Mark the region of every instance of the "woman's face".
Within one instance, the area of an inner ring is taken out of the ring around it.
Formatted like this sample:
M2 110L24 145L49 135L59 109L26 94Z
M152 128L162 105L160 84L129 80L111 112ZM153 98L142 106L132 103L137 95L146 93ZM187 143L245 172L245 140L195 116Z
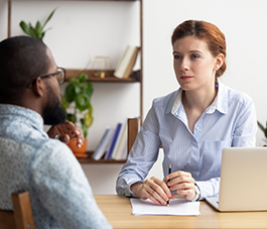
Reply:
M215 79L215 75L216 71L220 68L223 63L223 55L219 54L217 57L213 57L210 51L206 42L195 37L189 36L176 40L173 46L174 69L178 82L183 90L187 91L200 90L208 90L213 87L214 89Z

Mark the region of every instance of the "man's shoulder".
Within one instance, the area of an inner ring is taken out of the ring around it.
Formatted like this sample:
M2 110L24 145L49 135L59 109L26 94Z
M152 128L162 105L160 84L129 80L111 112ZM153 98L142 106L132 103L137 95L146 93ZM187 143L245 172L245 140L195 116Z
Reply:
M73 158L73 154L69 147L64 143L63 143L56 139L50 139L50 138L43 141L39 148L37 148L34 156L34 160L38 160L42 161L42 160L49 163L55 163L59 160L67 160L71 158L71 161Z

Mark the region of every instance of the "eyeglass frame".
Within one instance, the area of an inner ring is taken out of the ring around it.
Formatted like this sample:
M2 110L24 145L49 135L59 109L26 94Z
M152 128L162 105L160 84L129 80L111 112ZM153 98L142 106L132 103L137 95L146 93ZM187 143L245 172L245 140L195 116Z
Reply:
M63 78L62 82L59 82L58 80L59 85L63 84L65 82L66 74L66 69L65 69L61 67L57 67L57 71L58 72L46 74L43 74L37 77L36 79L39 78L50 78L55 76L61 73L63 73ZM59 70L63 71L62 72L58 71Z
M66 76L66 69L61 67L57 67L57 70L61 70L63 72L58 71L53 73L44 74L40 75L34 79L31 85L30 85L26 87L31 87L34 82L35 81L37 80L35 79L42 78L51 78L59 74L59 73L63 73L63 78L62 82L59 82L58 80L59 85L61 85L65 82Z

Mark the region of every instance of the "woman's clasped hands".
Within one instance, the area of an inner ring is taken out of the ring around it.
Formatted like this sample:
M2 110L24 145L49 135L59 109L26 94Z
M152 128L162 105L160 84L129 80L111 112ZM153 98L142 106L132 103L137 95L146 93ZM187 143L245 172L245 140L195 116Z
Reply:
M185 199L189 201L193 200L196 196L195 185L195 181L191 174L192 173L181 171L177 171L175 172L170 174L166 176L165 183L169 186L171 191L176 191L177 194L180 195L184 196Z
M144 183L138 182L131 185L131 191L138 197L145 200L148 199L159 205L166 205L168 200L175 198L175 194L170 193L175 190L178 195L183 195L186 200L190 201L194 199L196 195L195 188L195 180L192 178L191 173L180 171L176 171L166 176L165 182L155 177L151 177L150 179L146 179Z

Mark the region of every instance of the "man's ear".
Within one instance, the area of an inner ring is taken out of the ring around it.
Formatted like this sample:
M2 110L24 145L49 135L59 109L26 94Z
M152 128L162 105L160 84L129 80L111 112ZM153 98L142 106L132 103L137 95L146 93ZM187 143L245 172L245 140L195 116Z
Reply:
M40 77L38 77L33 84L32 88L34 93L38 96L41 97L43 97L45 94L45 85L43 81Z

